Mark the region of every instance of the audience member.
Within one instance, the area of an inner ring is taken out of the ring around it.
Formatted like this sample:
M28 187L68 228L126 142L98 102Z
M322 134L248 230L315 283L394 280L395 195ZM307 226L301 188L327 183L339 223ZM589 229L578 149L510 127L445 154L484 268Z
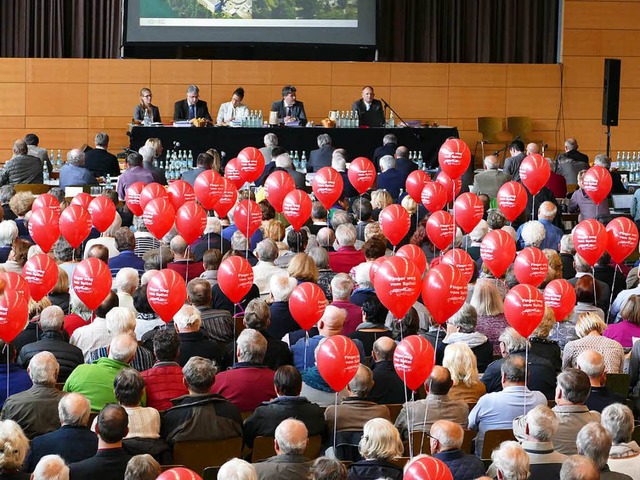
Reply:
M459 342L447 345L444 351L442 365L449 370L452 381L452 386L449 392L449 397L453 400L460 400L466 403L476 403L480 397L486 393L486 386L481 382L478 370L476 357L467 343Z
M612 445L609 454L608 464L611 471L625 474L631 477L635 480L640 477L640 448L636 442L632 440L634 425L634 417L630 408L620 403L613 403L605 408L602 412L601 423L604 428L612 439Z
M462 450L462 446L464 438L464 430L460 425L452 421L446 420L439 420L434 422L429 431L430 451L432 456L437 459L442 461L450 470L454 480L474 480L484 475L486 470L482 461L475 456L466 453Z
M560 480L600 480L600 472L596 464L591 459L581 455L571 455L564 463L560 472Z
M154 480L161 474L162 469L159 463L149 454L140 454L132 457L127 464L124 476L124 480Z
M589 396L585 403L589 410L593 410L598 412L602 412L604 408L613 403L624 403L624 397L614 392L609 391L606 385L606 372L604 358L600 353L594 350L585 350L576 359L577 368L586 374L589 378L591 389Z
M504 480L527 480L529 477L529 458L523 448L517 442L511 441L506 441L501 443L500 447L492 452L491 457L492 461L497 473L497 478Z
M600 480L631 480L632 477L623 473L612 472L607 464L612 443L612 438L604 427L596 422L591 422L583 427L577 435L576 443L578 454L583 455L593 460L600 471Z
M221 364L224 348L223 344L205 337L199 310L195 307L190 305L185 305L175 314L173 320L175 329L178 334L180 342L179 356L177 361L183 367L191 357L196 356L204 357L216 362L217 365Z
M211 308L212 295L211 294L212 289L209 282L201 278L196 278L188 282L187 287L187 301L198 310L200 314L202 324L202 328L211 339L219 343L225 343L231 341L234 337L234 330L235 326L234 321L229 311Z
M12 480L30 480L30 474L21 472L29 447L29 441L18 424L11 420L4 420L0 422L0 443L3 447L0 457L0 475L3 479Z

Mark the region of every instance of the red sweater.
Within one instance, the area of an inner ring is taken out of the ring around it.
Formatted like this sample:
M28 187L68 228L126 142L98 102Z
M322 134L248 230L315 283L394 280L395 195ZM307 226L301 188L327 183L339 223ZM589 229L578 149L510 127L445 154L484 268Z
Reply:
M252 411L256 409L262 402L269 401L276 397L273 381L275 372L265 367L256 366L252 364L242 362L237 364L231 369L220 373L216 375L214 384L211 389L212 393L220 394L237 407L241 412Z
M189 393L183 381L183 376L182 369L177 362L158 362L150 369L140 372L145 382L147 399L147 406L155 408L159 411L163 411L173 406L170 400Z

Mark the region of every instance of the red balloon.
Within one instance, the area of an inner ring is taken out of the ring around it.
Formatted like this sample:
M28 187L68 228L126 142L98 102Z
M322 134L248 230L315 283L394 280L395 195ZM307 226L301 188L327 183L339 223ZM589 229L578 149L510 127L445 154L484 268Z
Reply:
M539 325L544 315L544 299L543 295L538 289L531 285L525 284L520 284L513 287L507 294L504 301L504 313L508 323L523 337L528 337Z
M93 199L88 208L92 218L93 226L101 233L107 230L113 223L116 217L116 208L112 200L105 196L98 196Z
M444 186L438 182L427 182L424 187L421 194L421 202L429 212L433 213L437 211L442 210L447 203L447 193Z
M81 192L74 196L69 205L79 205L83 207L83 208L87 210L93 198L89 193ZM137 182L141 184L141 182Z
M140 197L145 185L143 182L135 182L129 186L126 190L125 194L125 198L126 204L132 213L136 216L142 216L143 212L143 208L140 202Z
M78 248L91 232L92 224L92 218L88 211L82 206L77 204L73 204L64 209L60 217L59 224L60 231L63 236L73 248Z
M426 226L426 232L429 239L438 249L443 250L453 245L455 238L456 230L453 217L450 213L442 210L435 212L428 218Z
M376 172L375 167L371 161L364 157L358 157L350 163L347 174L349 181L356 190L361 195L368 191L374 183L376 179Z
M357 348L354 342L349 338L342 335L337 335L326 338L318 348L316 361L319 372L322 377L335 392L341 392L355 376L358 370L360 363L360 356Z
M57 198L52 195L48 193L44 193L37 196L34 201L32 205L31 211L34 212L42 208L51 208L59 214L61 213L61 209L60 204Z
M176 211L186 202L195 201L196 198L194 188L187 182L183 180L174 180L169 186L167 191L171 203Z
M409 174L406 180L405 185L407 193L410 195L412 199L418 203L422 203L422 193L426 184L431 182L429 175L425 172L421 170L415 170Z
M548 273L548 260L545 254L539 248L533 247L527 247L518 253L514 262L514 272L518 282L532 285L537 288L545 279Z
M238 159L241 169L240 168L241 174L246 182L252 182L258 179L262 175L265 165L264 157L258 148L252 147L245 147L238 155Z
M400 205L396 204L392 204L384 208L379 215L379 222L382 232L392 245L397 246L400 241L408 234L411 221L410 216L406 210Z
M49 293L56 285L58 277L58 268L54 260L46 254L39 254L34 256L25 263L22 274L29 286L31 297L37 302Z
M219 199L214 206L214 210L219 217L222 218L226 217L229 211L235 206L237 199L237 190L233 183L229 180L223 176L222 180L223 184L223 189L222 194Z
M60 218L59 210L57 211L50 207L42 207L37 210L33 210L28 223L28 230L30 235L35 242L45 253L50 251L53 246L60 236L60 228L59 224Z
M285 171L279 170L270 174L264 182L264 188L266 198L278 213L283 211L283 202L285 198L291 191L295 190L295 184L290 174Z
M504 230L493 230L487 234L481 242L480 253L483 261L496 278L500 278L506 271L514 259L516 252L516 247L515 242L511 236Z
M234 210L234 222L237 228L245 237L250 238L260 227L262 220L262 213L261 209L257 203L251 200L244 200L237 204Z
M202 478L194 471L184 467L174 467L163 472L158 476L156 480L202 480Z
M293 317L303 330L309 330L318 322L324 313L327 304L327 300L323 291L317 284L310 282L304 282L299 285L292 291L289 301L289 309Z
M184 239L187 244L191 244L203 234L206 227L207 219L207 213L201 206L194 201L189 201L185 203L177 210L175 223L177 231Z
M379 268L389 257L384 256L378 258L372 262L369 273L369 277L372 284L375 284L375 276Z
M459 139L448 139L440 148L438 156L440 168L450 177L456 179L462 176L466 171L469 166L471 157L470 150L466 143Z
M466 251L459 248L454 248L446 252L443 256L442 263L454 266L458 268L466 282L468 283L473 276L475 268L475 263L471 257Z
M148 230L155 238L160 239L169 232L174 224L176 213L174 208L166 197L161 197L153 200L147 204L144 210L143 217L144 223Z
M147 289L147 295L149 303L152 308L162 320L168 323L183 306L187 298L186 288L186 284L182 276L173 270L167 269L162 269L150 279Z
M396 255L403 257L412 262L416 267L419 273L422 274L427 271L427 260L425 254L421 248L414 244L408 244L403 246L397 251Z
M454 205L455 220L465 233L471 232L478 224L484 215L484 207L482 202L476 194L466 192L462 194L455 200Z
M12 290L16 292L21 296L27 301L30 299L30 293L29 286L25 280L20 274L13 272L0 272L0 282L3 282L4 288L6 290Z
M434 320L439 324L443 324L460 309L465 302L468 294L467 284L468 284L460 270L453 266L444 263L440 263L428 271L422 283L422 292L424 304L431 314Z
M72 277L72 283L74 291L82 302L92 311L98 308L110 292L112 285L112 279L110 270L107 264L96 258L87 258L79 263L74 270Z
M312 202L308 194L302 190L296 189L287 194L283 201L282 208L283 213L288 222L292 225L295 231L298 232L311 216L312 208Z
M447 203L451 203L454 199L460 192L462 185L460 178L453 179L442 170L436 177L436 182L440 183L444 187L447 198Z
M583 184L582 188L593 201L595 204L599 205L602 201L606 199L610 192L612 187L612 178L610 172L606 168L599 166L593 166L587 170L583 178Z
M518 217L525 209L527 204L528 198L527 194L523 186L519 182L511 181L504 184L499 190L497 194L497 201L499 209L504 215L506 219L511 222L515 221Z
M223 177L213 170L205 170L198 175L194 183L194 191L198 200L206 210L212 210L223 194L224 186Z
M403 477L404 480L454 480L451 472L446 464L437 458L430 456L423 456L412 461L407 467Z
M226 164L224 172L224 176L233 183L233 184L237 189L241 189L246 182L242 174L240 161L236 158L233 158Z
M576 293L574 287L565 279L554 279L544 288L544 299L545 305L554 311L555 317L558 322L565 320L573 310L576 303Z
M575 250L589 265L594 266L597 261L605 251L608 241L608 236L603 224L594 219L588 219L579 223L574 229L572 235Z
M407 313L417 300L420 294L421 280L421 276L416 267L410 261L405 258L397 256L387 257L374 274L374 288L379 299L384 306L388 308L395 318L400 319Z
M340 174L334 169L330 167L322 167L314 176L312 182L312 189L316 197L327 210L331 209L336 202L342 197L344 183Z
M6 289L0 297L0 338L6 343L12 342L26 327L28 323L28 306L27 299L14 290Z
M143 212L149 202L157 198L168 198L168 194L165 187L158 183L150 183L144 187L140 194L139 201L141 207Z
M435 361L435 353L432 345L424 337L417 335L412 335L403 339L397 346L394 352L393 362L396 373L401 378L408 388L414 391L424 384L433 369Z
M218 272L218 282L223 293L234 303L239 303L249 292L253 285L254 276L252 268L248 261L244 258L239 256L231 256L224 260L220 265Z
M639 233L637 227L633 221L626 217L616 217L608 223L606 228L607 236L607 250L615 263L621 263L637 248L639 237Z
M536 195L544 187L548 181L550 176L550 167L546 159L541 154L530 154L522 162L519 169L519 173L521 181L527 188L532 195Z

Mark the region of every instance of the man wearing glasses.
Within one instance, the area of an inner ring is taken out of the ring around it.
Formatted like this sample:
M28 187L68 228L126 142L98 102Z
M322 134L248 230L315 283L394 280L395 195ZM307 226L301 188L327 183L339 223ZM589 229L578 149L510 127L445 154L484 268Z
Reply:
M211 117L208 110L207 103L204 101L199 100L199 88L195 85L189 85L187 91L187 96L185 100L180 100L175 103L173 119L175 121L180 121L191 120L195 118L204 118L211 122Z

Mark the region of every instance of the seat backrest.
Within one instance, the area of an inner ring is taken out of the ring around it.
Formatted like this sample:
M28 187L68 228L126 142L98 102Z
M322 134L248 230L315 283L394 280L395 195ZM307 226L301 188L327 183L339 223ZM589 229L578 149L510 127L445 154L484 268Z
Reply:
M221 468L217 466L215 467L207 467L204 469L203 476L202 475L203 480L217 480L218 473L220 469Z
M512 440L516 440L512 429L497 429L493 430L489 430L485 432L484 441L483 443L481 459L490 459L492 453L494 449L498 447L502 442Z
M472 453L473 439L477 436L477 431L466 428L465 427L464 432L463 443L461 448L465 453L470 454Z
M503 131L503 119L498 117L477 117L477 130L482 134L483 140L492 143L498 143L497 134Z
M607 389L611 392L621 394L625 399L629 396L630 380L630 375L625 373L611 374L607 373L606 384Z
M402 404L387 404L386 406L388 407L390 415L390 420L393 424L397 418L398 417L403 406Z
M193 470L201 476L207 466L220 466L230 459L241 456L242 442L241 436L220 440L198 441L184 441L175 443L173 451L173 460L175 463L182 464Z
M414 431L411 435L413 451L413 455L417 455L421 453L425 454L430 455L431 452L430 447L430 440L426 433L421 431ZM405 449L405 453L409 453L407 449Z
M524 142L532 128L532 123L530 117L525 117L516 116L512 117L507 117L507 130L515 137L520 136L523 141Z
M16 192L26 192L24 191L30 192L35 195L46 193L52 188L50 185L42 184L15 184L14 188Z
M355 462L362 460L362 457L359 451L359 443L363 433L362 431L338 431L336 434L336 444L334 447L336 459L345 460Z

